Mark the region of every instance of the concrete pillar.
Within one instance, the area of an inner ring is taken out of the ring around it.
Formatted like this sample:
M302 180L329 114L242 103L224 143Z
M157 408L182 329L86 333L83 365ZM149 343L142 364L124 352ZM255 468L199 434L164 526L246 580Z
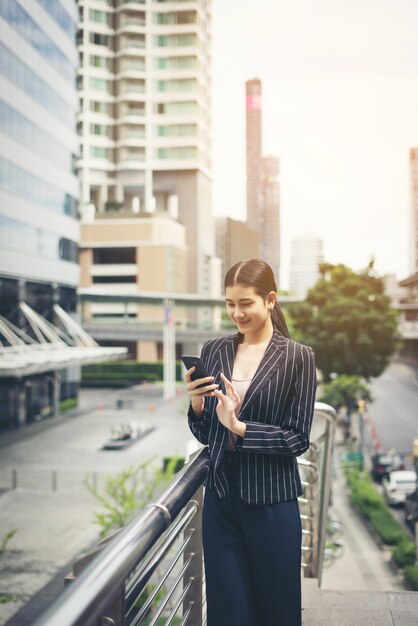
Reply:
M60 413L59 405L60 401L61 376L61 373L58 371L53 372L53 399L52 397L53 403L53 416L58 417Z
M26 397L26 389L25 384L22 380L17 391L17 423L18 427L24 426L27 420Z

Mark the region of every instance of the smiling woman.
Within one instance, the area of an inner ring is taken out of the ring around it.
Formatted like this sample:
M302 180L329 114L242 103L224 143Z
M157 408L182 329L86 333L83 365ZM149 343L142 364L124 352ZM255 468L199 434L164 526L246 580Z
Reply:
M236 263L225 275L226 310L239 331L234 335L206 342L202 351L202 359L209 375L192 381L193 368L188 369L185 376L190 402L188 415L190 428L195 437L209 448L212 464L205 491L202 533L205 561L208 626L268 626L274 624L285 626L301 626L301 525L297 498L303 492L295 458L308 449L316 386L316 377L313 352L310 348L290 340L286 323L276 298L276 284L271 267L259 258Z

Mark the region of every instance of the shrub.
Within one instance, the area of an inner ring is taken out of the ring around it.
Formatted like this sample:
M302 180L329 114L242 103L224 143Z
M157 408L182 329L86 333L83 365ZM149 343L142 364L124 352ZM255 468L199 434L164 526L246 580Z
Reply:
M415 545L412 541L406 540L401 542L393 549L392 556L395 563L400 567L404 567L410 565L414 565L416 556L416 549Z
M414 591L418 591L418 566L414 565L410 565L406 567L405 566L404 573L405 578L410 585Z
M128 387L141 381L154 382L163 380L163 362L139 362L131 360L124 361L120 361L92 364L83 367L81 384L85 387L99 387L103 386L110 387ZM176 380L182 380L182 375L181 362L176 362Z
M65 412L77 407L77 398L69 398L61 401L60 400L59 407L60 412Z
M407 534L397 521L393 517L389 510L382 509L371 512L370 519L371 524L386 545L395 545L408 539Z

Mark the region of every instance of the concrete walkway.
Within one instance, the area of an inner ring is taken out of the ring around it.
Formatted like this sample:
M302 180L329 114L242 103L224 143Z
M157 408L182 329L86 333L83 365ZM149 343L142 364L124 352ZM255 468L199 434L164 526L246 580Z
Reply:
M131 466L136 466L153 457L159 466L164 456L185 456L187 443L191 436L187 425L185 399L179 397L172 405L163 401L161 388L149 387L118 391L81 391L83 410L55 420L49 419L21 430L8 433L0 437L0 537L15 527L18 531L9 544L9 549L0 561L0 595L16 596L16 601L0 605L0 626L4 624L59 573L62 590L63 584L63 573L75 557L95 543L99 534L99 527L93 523L94 512L102 508L84 486L83 481L87 475L93 476L98 486L102 486L105 476L117 473ZM157 427L154 431L124 451L105 451L100 448L109 437L111 428L128 421L145 421ZM25 626L33 622L31 611L25 607L24 614L11 621L11 626ZM122 396L133 400L133 410L116 410L116 400ZM17 488L11 489L14 469ZM39 603L35 603L34 610L39 611Z

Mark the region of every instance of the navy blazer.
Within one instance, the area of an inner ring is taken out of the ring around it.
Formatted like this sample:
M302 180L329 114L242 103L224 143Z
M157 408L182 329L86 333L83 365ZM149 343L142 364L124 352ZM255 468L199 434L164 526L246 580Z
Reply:
M246 422L246 432L243 438L237 436L237 450L241 499L250 504L268 504L293 499L302 494L302 488L296 458L308 449L314 406L316 386L316 372L312 348L283 337L279 330L275 330L243 400L238 419ZM209 446L212 466L207 482L207 488L215 489L220 499L228 495L228 484L224 464L224 454L229 430L223 426L216 415L217 397L206 397L202 416L197 420L190 404L188 415L189 426L193 434L201 443ZM225 391L220 378L221 371L230 381L240 333L234 335L209 341L202 348L202 358L210 375L214 376L221 389Z

